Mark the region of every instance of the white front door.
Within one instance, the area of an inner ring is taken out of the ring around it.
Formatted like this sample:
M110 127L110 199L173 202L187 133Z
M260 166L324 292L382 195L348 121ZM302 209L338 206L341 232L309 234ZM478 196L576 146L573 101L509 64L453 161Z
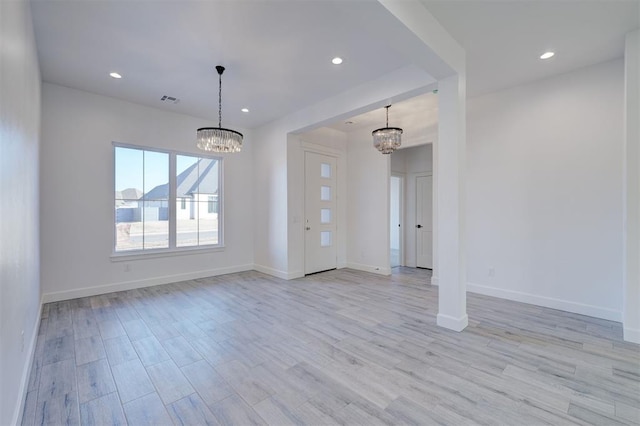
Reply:
M337 192L336 183L336 158L330 156L309 152L305 152L305 275L326 270L335 269L337 264L336 233L337 228L336 223L336 196Z
M418 176L416 179L416 230L417 252L417 267L424 268L433 269L433 226L432 222L433 212L432 187L432 176Z

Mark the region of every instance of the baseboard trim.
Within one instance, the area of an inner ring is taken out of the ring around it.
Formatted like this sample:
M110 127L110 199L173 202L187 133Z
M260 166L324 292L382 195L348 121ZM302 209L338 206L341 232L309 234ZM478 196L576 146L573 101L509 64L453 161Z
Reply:
M41 297L37 318L31 336L27 356L27 362L23 369L23 373L21 379L20 388L17 394L19 399L16 404L16 411L14 412L11 424L16 425L22 424L23 416L31 371L32 366L35 354L35 349L37 344L37 340L42 319L42 313L43 301Z
M253 269L259 272L279 278L287 280L303 277L304 275L304 271L295 271L291 272L283 271L275 269L262 265L254 264Z
M468 325L468 317L466 314L460 318L456 318L451 316L439 313L437 316L437 325L454 331L459 332L465 329Z
M622 318L622 313L611 309L569 301L526 293L522 292L491 287L473 283L467 283L467 290L471 292L499 298L565 311L584 315L614 321L621 322Z
M287 273L287 278L285 279L290 280L295 279L302 278L305 276L304 271L295 271Z
M640 344L640 329L636 329L625 327L623 329L623 339L626 341Z
M431 285L434 286L439 286L439 280L438 276L432 276L431 279Z
M228 267L171 275L150 278L103 285L43 294L43 303L48 303L84 297L89 297L114 292L167 284L183 281L203 278L253 270L253 264L247 264Z
M386 268L377 266L361 264L357 263L348 262L346 266L348 268L368 272L387 276L392 274L390 268Z

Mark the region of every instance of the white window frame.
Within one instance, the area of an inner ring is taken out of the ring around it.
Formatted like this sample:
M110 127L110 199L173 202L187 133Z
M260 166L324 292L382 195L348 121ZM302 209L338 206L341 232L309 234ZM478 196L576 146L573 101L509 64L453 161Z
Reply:
M178 254L184 254L221 251L225 248L224 243L224 157L199 153L171 150L116 142L112 142L113 147L112 154L112 185L111 196L115 197L116 167L116 148L125 148L169 154L169 198L168 202L169 218L169 247L165 248L129 250L125 251L116 251L117 236L116 227L116 209L112 208L112 218L111 225L113 229L112 252L111 257L112 261L122 261L139 258L147 258L171 256ZM176 160L178 155L201 158L206 158L218 161L219 178L218 183L218 243L193 246L177 247L177 240L177 179ZM112 205L116 199L112 198Z

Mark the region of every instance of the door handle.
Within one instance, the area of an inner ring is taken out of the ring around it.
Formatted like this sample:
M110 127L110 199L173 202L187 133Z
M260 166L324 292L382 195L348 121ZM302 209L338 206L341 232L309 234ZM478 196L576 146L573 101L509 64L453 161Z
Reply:
M307 226L305 229L307 230L307 231L311 229L312 228Z
M418 224L417 223L416 228L419 228L417 229L424 227L422 225Z

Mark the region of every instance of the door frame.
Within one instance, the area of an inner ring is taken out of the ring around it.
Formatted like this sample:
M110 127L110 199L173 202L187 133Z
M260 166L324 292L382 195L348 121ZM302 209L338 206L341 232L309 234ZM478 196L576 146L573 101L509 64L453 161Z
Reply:
M405 245L406 219L405 215L406 209L406 173L398 172L391 172L389 179L396 177L400 179L399 209L399 218L400 226L399 239L400 253L399 260L400 266L406 266L405 259ZM389 242L390 240L391 229L389 229ZM391 204L389 204L389 216L391 209Z

